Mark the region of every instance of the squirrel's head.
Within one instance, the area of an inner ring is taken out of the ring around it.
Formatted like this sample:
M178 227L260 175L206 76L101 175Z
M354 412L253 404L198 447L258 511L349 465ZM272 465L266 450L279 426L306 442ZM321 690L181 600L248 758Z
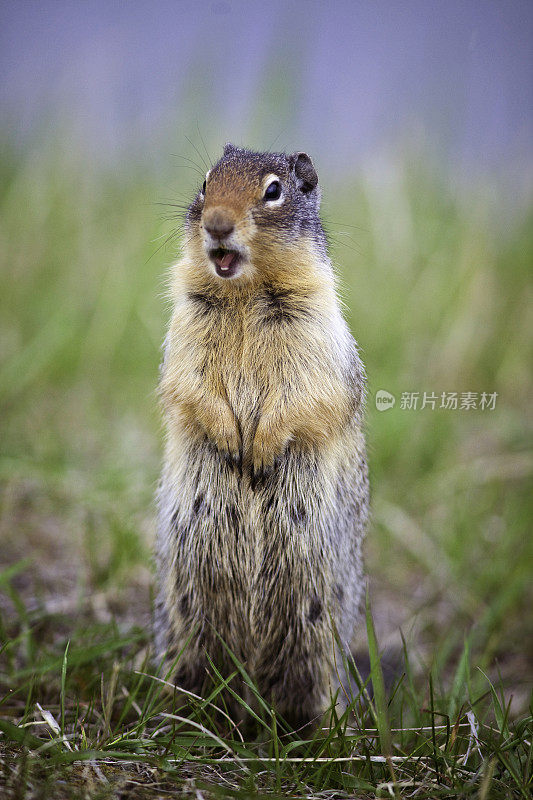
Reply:
M287 248L295 253L303 238L324 252L325 238L319 216L320 193L317 174L310 158L306 153L298 152L291 155L280 153L258 153L226 143L222 158L209 170L201 187L188 210L186 221L188 243L196 263L200 261L211 274L222 280L235 279L246 282L259 274L267 278L269 269L287 257Z

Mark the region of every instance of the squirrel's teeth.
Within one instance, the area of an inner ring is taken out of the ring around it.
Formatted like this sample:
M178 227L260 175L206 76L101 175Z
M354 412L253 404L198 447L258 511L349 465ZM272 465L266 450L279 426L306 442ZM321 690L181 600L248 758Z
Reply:
M236 258L236 254L233 252L226 252L223 257L215 259L217 264L221 270L225 271L229 269L232 265Z

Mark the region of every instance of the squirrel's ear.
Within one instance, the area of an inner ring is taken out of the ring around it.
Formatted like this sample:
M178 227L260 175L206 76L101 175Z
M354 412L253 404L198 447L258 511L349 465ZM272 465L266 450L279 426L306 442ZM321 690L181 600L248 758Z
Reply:
M298 188L304 193L308 193L314 189L318 183L318 177L311 159L305 152L299 152L291 156L292 167L296 175Z

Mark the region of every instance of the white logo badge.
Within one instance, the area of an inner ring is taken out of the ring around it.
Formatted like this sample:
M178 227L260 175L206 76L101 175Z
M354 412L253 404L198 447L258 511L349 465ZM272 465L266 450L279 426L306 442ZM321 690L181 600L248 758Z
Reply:
M385 390L378 390L376 393L375 400L376 408L381 411L385 411L393 408L395 404L396 400L394 395Z

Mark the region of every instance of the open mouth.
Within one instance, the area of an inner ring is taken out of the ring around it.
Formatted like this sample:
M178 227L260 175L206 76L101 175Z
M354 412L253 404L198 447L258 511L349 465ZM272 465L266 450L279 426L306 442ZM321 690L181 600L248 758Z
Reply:
M212 261L214 262L217 275L221 277L232 277L237 271L241 257L238 252L220 247L215 249L210 250L209 255Z

